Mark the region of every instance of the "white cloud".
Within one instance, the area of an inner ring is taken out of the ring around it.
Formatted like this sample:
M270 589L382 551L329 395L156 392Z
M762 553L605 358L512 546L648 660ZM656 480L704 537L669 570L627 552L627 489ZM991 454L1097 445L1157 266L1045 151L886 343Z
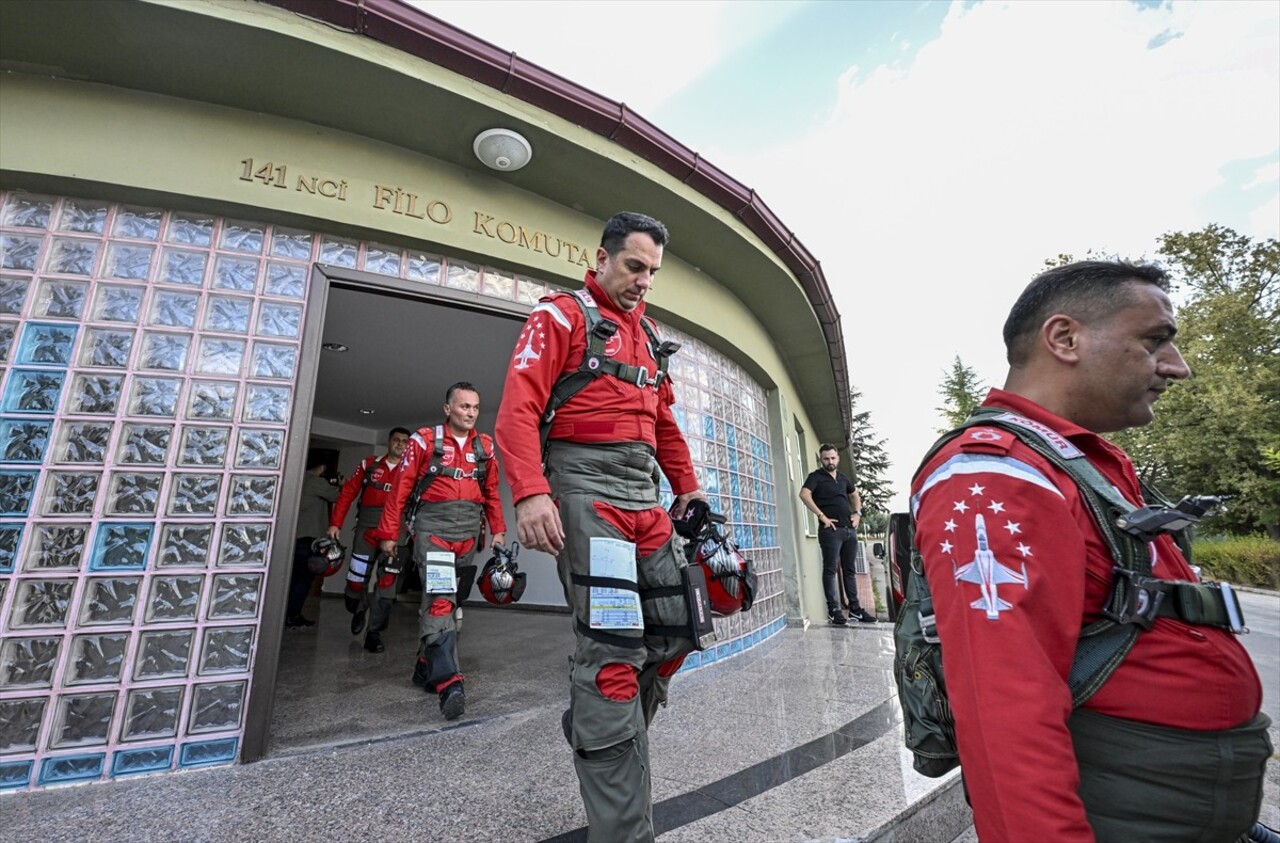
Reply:
M622 102L646 117L730 53L753 40L782 18L794 13L801 4L737 3L730 0L701 0L674 5L620 2L567 2L550 0L409 0L410 4L611 99Z
M1275 237L1280 223L1274 164L1263 165L1234 204L1222 169L1233 162L1276 158L1280 139L1280 6L1272 2L1177 2L1154 8L1111 2L952 2L939 37L885 66L853 67L830 81L830 119L801 140L743 155L709 145L701 154L759 193L820 260L842 314L852 380L879 431L888 437L899 506L904 506L907 480L938 426L936 389L956 353L997 386L1005 372L999 329L1015 296L1046 259L1059 253L1112 252L1134 257L1154 254L1158 234L1221 222L1255 237ZM682 2L678 18L653 3L422 2L427 11L646 114L795 8L795 4ZM1207 218L1205 207L1222 208L1224 188L1235 219ZM784 78L794 70L781 59L774 71ZM1268 201L1257 200L1259 186L1273 191Z
M1157 235L1227 221L1258 237L1275 233L1276 202L1234 221L1205 219L1197 209L1203 196L1223 183L1223 164L1273 154L1280 145L1280 117L1275 4L1219 3L1141 10L1130 4L1021 2L952 6L938 39L921 47L910 66L852 70L839 80L837 104L827 126L798 142L733 160L708 149L704 155L755 188L821 260L843 318L852 379L879 430L888 436L899 491L935 434L938 384L955 353L996 386L1005 373L999 329L1014 298L1046 258L1062 253L1113 252L1135 257L1154 252ZM1154 50L1147 43L1170 29L1178 35Z

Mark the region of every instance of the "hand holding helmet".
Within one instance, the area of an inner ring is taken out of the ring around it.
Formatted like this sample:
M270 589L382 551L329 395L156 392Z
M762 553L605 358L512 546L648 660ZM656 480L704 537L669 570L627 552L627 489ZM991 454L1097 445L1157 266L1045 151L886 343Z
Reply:
M756 577L750 562L740 553L733 541L722 533L721 527L727 520L723 515L712 512L706 502L696 499L691 501L680 519L673 518L673 526L677 533L686 540L686 555L690 564L696 564L703 567L708 586L708 594L713 614L726 617L750 609L754 599L756 587Z
M345 558L346 548L336 539L325 536L317 539L312 543L310 553L307 560L307 565L312 574L322 575L326 577L333 575L342 569Z
M527 575L518 571L515 559L519 551L519 542L512 542L509 546L497 543L493 545L492 555L482 569L478 582L479 590L486 601L497 605L502 605L518 602L525 590Z

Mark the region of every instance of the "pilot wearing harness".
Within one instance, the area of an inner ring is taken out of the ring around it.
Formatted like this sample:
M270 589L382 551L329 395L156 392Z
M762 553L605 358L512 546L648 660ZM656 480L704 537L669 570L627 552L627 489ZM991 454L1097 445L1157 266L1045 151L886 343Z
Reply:
M353 502L358 507L354 535L365 542L367 550L360 550L355 541L346 579L344 597L348 611L352 612L351 631L354 636L367 628L363 649L374 654L386 651L380 635L389 624L397 577L396 573L380 570L371 563L377 552L378 539L373 535L379 524L387 495L392 489L392 478L409 441L411 431L397 426L390 431L385 456L371 455L362 460L351 476L343 485L332 511L327 533L330 538L337 539Z
M414 535L413 558L424 586L418 626L421 642L413 675L414 683L439 696L441 712L447 720L455 719L465 712L465 692L457 656L457 611L460 591L466 596L475 578L474 556L486 521L496 544L503 544L505 525L499 494L498 463L492 437L474 431L481 397L472 384L460 381L447 389L444 424L419 429L411 437L384 508L377 532L380 551L390 556L396 554L396 541L402 522Z
M642 304L661 262L668 231L658 220L640 214L622 213L607 222L594 271L587 271L584 290L547 296L534 308L514 348L495 429L516 505L520 543L558 556L558 573L574 617L576 648L570 664L570 707L561 722L571 747L589 824L588 841L645 841L654 839L647 729L658 707L666 701L670 679L695 645L690 623L687 564L666 511L659 505L657 475L659 466L676 496L673 514L680 518L691 500L706 498L698 486L688 448L670 409L675 398L666 365L678 345L661 341Z
M912 482L912 510L939 643L959 759L979 838L985 841L1235 841L1253 825L1260 805L1264 767L1271 752L1258 675L1236 635L1245 629L1230 587L1202 585L1175 539L1176 531L1203 512L1203 498L1168 507L1142 488L1128 455L1098 434L1148 424L1160 393L1190 372L1173 342L1176 327L1164 272L1156 267L1091 261L1056 268L1038 276L1016 302L1003 329L1010 367L1004 389L993 389L973 418L929 454Z

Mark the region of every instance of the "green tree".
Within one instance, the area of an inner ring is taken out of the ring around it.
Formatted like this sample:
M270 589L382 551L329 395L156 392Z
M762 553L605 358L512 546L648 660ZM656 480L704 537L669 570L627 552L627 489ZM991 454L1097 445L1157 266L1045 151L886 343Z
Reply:
M878 435L872 426L869 411L860 411L857 406L862 394L851 386L850 391L850 406L849 457L856 476L856 482L864 512L886 512L893 492L887 474L891 464L885 449L886 440Z
M942 415L946 423L944 427L938 429L938 433L944 433L961 424L967 419L975 407L981 404L987 389L973 369L963 364L958 354L954 359L951 369L944 374L944 379L937 392L944 400L944 404L934 409Z
M1158 254L1175 279L1179 327L1177 343L1191 369L1193 377L1167 391L1157 406L1153 424L1111 436L1131 454L1141 476L1172 495L1215 494L1225 497L1225 509L1205 523L1207 528L1238 532L1264 532L1280 540L1280 468L1275 461L1280 442L1280 240L1256 241L1218 224L1197 232L1162 235Z

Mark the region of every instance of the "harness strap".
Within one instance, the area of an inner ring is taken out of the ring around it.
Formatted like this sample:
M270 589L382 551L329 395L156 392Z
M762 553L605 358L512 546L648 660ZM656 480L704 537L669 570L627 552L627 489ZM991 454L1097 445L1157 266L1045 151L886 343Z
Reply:
M682 638L691 638L691 631L688 626L653 625L645 624L645 633L667 637Z
M625 649L645 649L645 644L642 637L617 635L593 628L580 620L576 620L576 628L578 632L603 644Z
M1094 694L1127 656L1141 631L1150 628L1157 616L1176 618L1190 624L1220 626L1236 632L1243 631L1242 614L1231 588L1151 577L1151 561L1144 542L1122 529L1116 521L1136 510L1079 449L1060 437L1056 441L1038 424L1003 408L978 407L964 423L939 439L920 464L925 465L941 447L970 426L991 425L1005 430L1072 477L1105 541L1115 564L1112 590L1102 611L1103 618L1082 629L1069 675L1074 706L1078 706ZM1177 531L1173 538L1190 560L1189 543L1185 531ZM1143 483L1143 494L1168 507L1168 501ZM922 570L918 570L921 587L928 591Z
M598 307L586 297L586 290L579 290L568 297L577 304L584 317L586 344L583 359L576 370L561 375L552 388L540 424L541 442L544 452L552 421L558 409L597 378L608 375L638 388L658 388L667 377L670 358L680 348L678 343L662 341L650 321L642 316L639 322L647 336L650 354L656 362L656 371L650 372L647 366L623 363L608 355L605 349L607 342L618 330L617 324L601 316Z
M481 434L476 433L473 440L473 450L476 461L476 469L472 472L447 467L444 462L445 454L444 440L445 430L443 425L437 425L434 429L432 455L426 470L417 480L411 492L403 512L403 520L411 532L422 497L437 477L447 477L458 481L473 476L483 490L487 474L487 463L493 457L484 450Z
M642 593L634 581L618 578L584 575L573 573L570 580L577 585L619 589Z

